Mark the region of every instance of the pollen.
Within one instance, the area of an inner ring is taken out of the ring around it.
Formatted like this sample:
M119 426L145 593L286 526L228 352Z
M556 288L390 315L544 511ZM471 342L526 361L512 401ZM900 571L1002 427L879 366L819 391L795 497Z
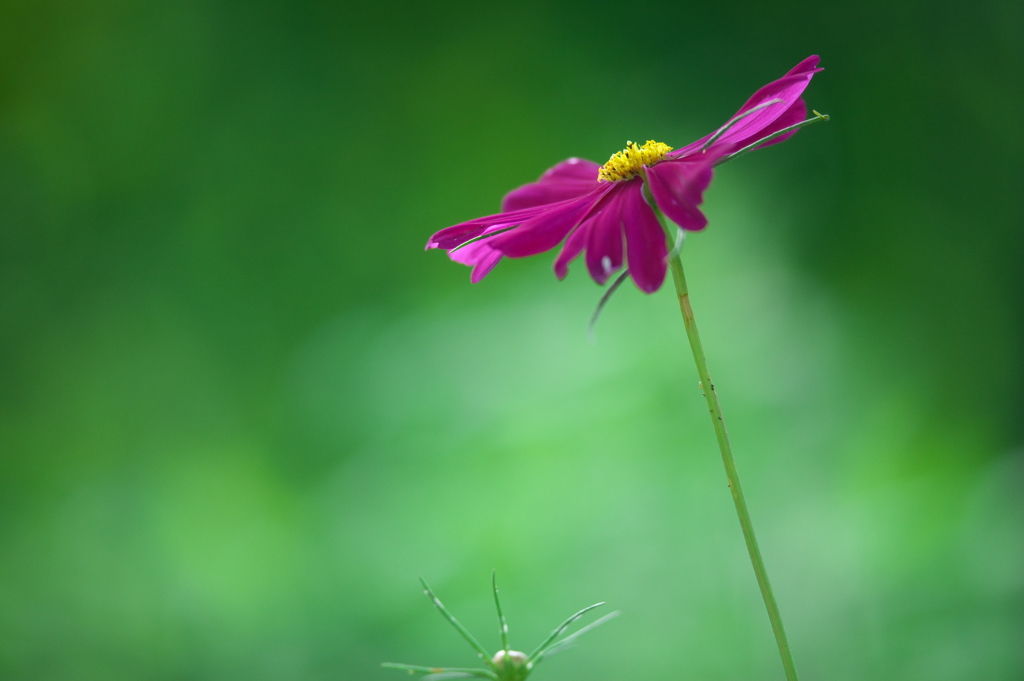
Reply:
M662 159L672 148L662 143L650 140L641 146L629 141L625 149L612 155L608 162L599 170L598 179L611 182L631 179L636 176L642 174L643 167L653 165Z

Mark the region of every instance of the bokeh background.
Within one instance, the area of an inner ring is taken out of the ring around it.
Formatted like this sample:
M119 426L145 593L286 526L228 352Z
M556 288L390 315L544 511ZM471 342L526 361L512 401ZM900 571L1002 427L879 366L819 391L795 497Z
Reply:
M548 256L504 263L482 284L423 243L435 229L496 210L502 194L570 155L602 161L632 138L681 145L717 127L756 89L815 52L824 66L805 96L833 120L719 170L706 197L711 226L684 245L692 294L769 568L804 679L1013 680L1024 678L1024 431L1022 427L1024 16L1020 2L564 2L172 2L5 0L0 7L0 677L11 680L406 679L380 661L468 666L474 655L420 595L420 574L489 648L498 646L488 580L496 568L515 647L529 650L571 611L602 599L624 613L536 671L537 679L781 679L671 291L646 296L627 285L610 303L590 343L585 325L601 293L578 264L558 283Z

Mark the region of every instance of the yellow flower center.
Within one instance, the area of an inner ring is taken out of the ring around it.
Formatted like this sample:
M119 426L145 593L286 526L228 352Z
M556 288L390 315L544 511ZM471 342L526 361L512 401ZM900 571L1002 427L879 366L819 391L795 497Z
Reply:
M641 146L629 141L625 149L612 155L608 162L599 171L598 180L611 182L631 179L641 173L644 166L650 166L661 160L672 148L662 143L650 140Z

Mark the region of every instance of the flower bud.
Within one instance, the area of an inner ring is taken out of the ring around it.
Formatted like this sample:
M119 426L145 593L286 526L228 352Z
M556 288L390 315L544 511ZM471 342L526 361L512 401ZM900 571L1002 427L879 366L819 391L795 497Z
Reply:
M523 652L511 650L509 651L499 650L494 656L492 662L499 667L505 667L507 663L513 668L518 668L523 667L527 664L528 656Z

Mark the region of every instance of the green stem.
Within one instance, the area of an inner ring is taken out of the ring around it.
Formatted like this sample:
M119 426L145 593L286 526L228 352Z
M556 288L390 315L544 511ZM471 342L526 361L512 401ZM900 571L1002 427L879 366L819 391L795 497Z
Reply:
M670 257L669 263L676 289L686 331L696 365L701 387L709 409L730 488L750 558L768 614L788 681L798 681L797 673L778 607L772 591L757 541L734 461L726 428L718 398L708 370L705 354L696 325L684 274L680 253L676 249ZM675 233L675 228L669 230L660 211L656 211L667 233Z

